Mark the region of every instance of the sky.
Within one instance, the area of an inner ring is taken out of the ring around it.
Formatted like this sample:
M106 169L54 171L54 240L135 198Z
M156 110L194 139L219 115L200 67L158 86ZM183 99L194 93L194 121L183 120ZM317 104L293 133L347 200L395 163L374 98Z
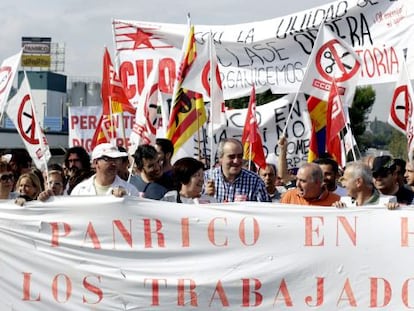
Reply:
M16 0L12 1L1 1L0 6L0 15L3 27L0 33L0 61L18 52L21 46L21 37L51 37L53 42L65 43L65 75L79 77L91 77L98 81L101 80L103 50L106 45L113 52L112 19L118 19L186 24L186 14L191 13L191 19L194 24L221 25L251 22L275 18L332 2L328 0L219 0L195 1L183 0L117 0ZM385 117L385 112L374 109L372 116L378 115L382 121Z

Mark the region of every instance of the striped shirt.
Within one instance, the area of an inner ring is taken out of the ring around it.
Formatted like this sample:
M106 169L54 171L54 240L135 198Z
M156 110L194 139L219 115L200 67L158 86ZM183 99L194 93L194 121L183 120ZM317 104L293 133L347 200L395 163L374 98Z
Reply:
M210 171L210 170L205 171L204 180L213 180L215 185L215 192L214 196L218 202L234 202L237 196L242 196L244 201L272 202L267 191L264 183L260 177L255 173L245 169L244 168L238 176L232 183L225 181L221 166Z

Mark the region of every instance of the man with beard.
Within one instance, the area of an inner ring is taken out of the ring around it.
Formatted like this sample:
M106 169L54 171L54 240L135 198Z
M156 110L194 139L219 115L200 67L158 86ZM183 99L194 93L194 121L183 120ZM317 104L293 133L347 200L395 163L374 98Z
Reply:
M91 168L90 158L88 154L84 148L80 146L75 146L68 149L65 154L64 161L65 174L67 182L65 193L69 195L74 187L81 182L86 179L90 177L94 174L93 170Z
M116 196L120 196L129 195L138 196L139 193L135 187L122 179L118 175L118 168L122 158L128 155L126 152L120 152L116 147L109 143L102 143L95 147L92 153L92 162L96 172L94 175L75 186L70 195L108 195L112 194Z
M263 181L257 174L248 170L243 168L243 147L240 141L234 138L226 138L219 143L217 152L220 166L210 171L205 171L204 180L207 181L204 191L205 194L212 196L219 202L250 201L269 202L271 201Z
M167 191L171 189L167 186L173 182L168 180L168 176L164 175L162 170L158 153L154 146L147 144L142 145L139 145L134 155L135 162L136 166L139 171L139 175L131 176L130 183L136 187L142 196L146 198L158 200L162 199Z
M304 163L299 169L297 173L296 188L286 191L279 202L284 203L302 205L330 206L335 202L340 200L340 196L328 190L323 180L324 178L322 170L318 164L314 163Z
M382 194L387 195L391 195L396 196L398 203L402 204L411 205L413 201L414 197L414 192L406 188L402 185L399 185L398 180L397 166L394 160L391 156L385 155L374 158L372 173L374 181L374 185L378 191Z

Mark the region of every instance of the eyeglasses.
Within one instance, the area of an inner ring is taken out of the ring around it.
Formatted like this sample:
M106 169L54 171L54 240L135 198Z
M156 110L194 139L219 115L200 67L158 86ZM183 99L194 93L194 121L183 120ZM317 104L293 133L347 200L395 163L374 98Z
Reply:
M61 182L49 181L48 184L50 186L55 186L53 185L58 186L63 186L63 183Z
M3 174L2 176L1 174L0 180L4 182L9 181L7 180L12 180L14 179L14 175L12 174Z
M107 156L103 156L97 159L100 160L104 160L106 162L116 162L121 160L121 158L112 158Z

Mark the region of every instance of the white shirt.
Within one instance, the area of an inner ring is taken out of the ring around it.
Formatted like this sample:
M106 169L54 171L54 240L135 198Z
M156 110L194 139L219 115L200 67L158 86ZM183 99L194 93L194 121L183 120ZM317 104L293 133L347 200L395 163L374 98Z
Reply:
M70 195L97 195L96 190L94 184L96 174L89 178L76 185L72 191ZM116 176L114 182L110 186L106 194L107 195L111 195L114 188L123 187L128 193L128 195L135 196L139 196L139 192L136 187L120 178L119 176Z

